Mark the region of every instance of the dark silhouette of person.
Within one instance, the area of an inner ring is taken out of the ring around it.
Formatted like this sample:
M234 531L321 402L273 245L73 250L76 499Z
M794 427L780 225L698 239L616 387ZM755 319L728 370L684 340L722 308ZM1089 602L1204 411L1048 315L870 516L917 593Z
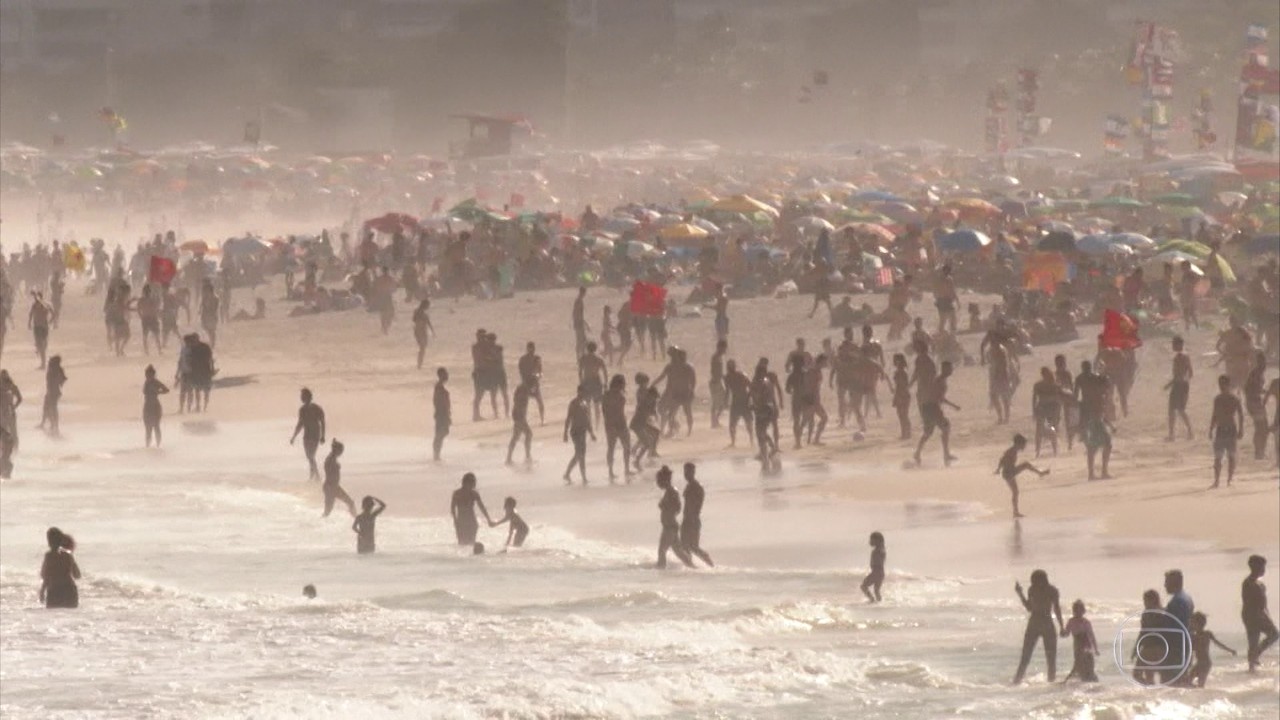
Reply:
M435 329L431 322L429 314L430 303L429 299L423 299L413 314L413 328L414 336L418 346L417 368L421 369L429 342L429 337L435 334Z
M671 550L688 567L694 567L690 556L684 549L679 536L681 502L680 495L672 486L672 471L664 464L657 473L656 484L664 493L659 503L661 530L656 567L661 570L667 568L667 551Z
M362 512L353 519L352 529L357 535L357 554L367 554L375 552L376 548L375 535L377 518L386 508L386 504L378 498L371 496L364 496L362 503Z
M434 435L433 440L433 459L439 462L444 441L449 433L451 422L451 405L450 394L446 386L449 378L448 370L440 366L437 370L437 382L434 387L433 396Z
M603 423L607 449L606 455L611 484L615 479L614 462L616 447L621 444L623 455L624 475L629 484L632 475L630 434L626 414L625 376L617 373L610 381L609 388L604 394L601 402Z
M1170 622L1169 630L1176 630L1184 635L1184 642L1168 641L1169 651L1159 670L1161 682L1165 684L1171 684L1181 676L1190 660L1184 651L1190 647L1190 635L1191 617L1195 610L1194 601L1184 588L1184 577L1180 570L1175 569L1165 572L1164 589L1170 596L1164 611L1177 620L1177 624Z
M316 453L320 445L324 443L326 432L326 423L324 411L319 405L313 402L313 393L307 388L303 388L300 393L301 405L298 412L298 419L290 444L294 444L300 432L303 436L304 454L309 464L310 480L320 481L320 472L316 460Z
M68 378L62 366L62 359L60 355L54 355L48 359L46 371L46 393L42 410L42 419L39 427L43 429L47 426L51 435L58 436L60 429L59 422L60 418L58 404L62 394L62 388Z
M498 520L489 522L491 528L509 522L509 531L503 553L510 547L521 547L529 532L529 526L516 511L517 501L512 497L507 497L504 502L504 516Z
M467 472L461 480L461 487L453 493L451 504L451 515L454 522L458 546L474 546L479 525L476 513L477 506L488 522L493 522L476 488L477 479L473 473Z
M78 608L78 589L75 581L81 577L80 569L74 558L75 541L71 536L64 533L58 528L52 526L46 533L49 549L45 554L41 570L42 582L39 591L39 598L46 608Z
M1275 643L1280 635L1275 624L1269 614L1265 586L1260 580L1266 573L1266 559L1260 555L1251 555L1248 560L1249 574L1242 583L1242 604L1241 617L1244 624L1248 646L1247 655L1250 672L1255 671L1259 663L1260 656Z
M349 511L353 517L357 515L354 502L341 486L341 466L339 460L344 451L344 444L334 438L331 443L331 450L324 462L324 481L323 485L324 503L323 517L329 516L336 501L341 499L348 507Z
M1045 570L1037 569L1030 575L1030 586L1025 595L1021 583L1015 583L1015 591L1024 607L1030 614L1025 631L1020 661L1013 680L1014 685L1020 683L1024 676L1037 642L1042 641L1046 657L1048 682L1054 682L1056 672L1056 641L1063 628L1058 589L1050 584ZM1057 621L1057 629L1053 625L1053 616Z
M685 552L700 559L709 567L715 567L711 557L700 547L701 525L701 514L705 497L705 490L695 476L697 467L689 461L683 465L685 484L683 493L684 507L680 530L680 539Z
M867 597L868 602L881 602L881 589L885 576L886 549L884 536L878 530L870 534L869 543L872 548L869 565L870 571L861 584L861 589Z
M506 464L511 466L513 451L523 438L525 464L532 464L531 450L532 430L528 423L527 416L530 394L529 389L523 382L516 387L513 396L513 402L511 416L513 423L513 429L512 436L509 442Z
M577 394L568 407L564 424L563 441L567 442L572 438L574 453L566 468L563 477L566 484L571 484L571 472L575 465L579 468L583 486L588 484L585 467L585 461L588 435L594 442L596 438L592 424L590 405L586 389L583 385L578 385Z
M157 448L161 443L161 422L163 411L159 398L161 394L166 394L170 391L168 387L158 380L156 370L152 365L148 365L144 371L145 378L143 388L144 401L143 416L144 427L147 447L151 447L153 435Z
M1243 437L1244 419L1243 405L1233 392L1230 376L1224 374L1220 376L1218 381L1220 392L1214 399L1213 409L1208 433L1213 442L1214 460L1214 481L1211 488L1219 487L1224 455L1227 462L1227 485L1230 486L1234 476L1237 458L1237 441Z

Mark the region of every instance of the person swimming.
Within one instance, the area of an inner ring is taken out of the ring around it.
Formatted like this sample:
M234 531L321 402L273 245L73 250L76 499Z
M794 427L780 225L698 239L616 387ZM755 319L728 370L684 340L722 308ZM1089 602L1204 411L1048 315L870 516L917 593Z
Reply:
M507 497L504 502L504 516L498 520L488 522L491 528L496 527L504 523L509 523L509 531L503 553L510 547L521 547L529 532L529 526L516 511L517 501L512 497Z
M463 476L460 487L453 493L450 510L454 522L457 541L458 546L473 546L476 541L476 537L479 526L475 511L477 506L487 521L493 522L480 496L476 490L477 479L474 473L468 472Z
M82 575L73 555L75 544L74 539L56 527L50 527L46 534L49 549L45 554L40 574L42 581L38 595L40 600L49 609L60 608L71 609L79 607L78 589L75 581Z
M362 501L362 512L354 519L351 530L357 534L357 554L367 554L375 552L376 548L375 535L377 517L386 509L386 503L373 496L365 496Z

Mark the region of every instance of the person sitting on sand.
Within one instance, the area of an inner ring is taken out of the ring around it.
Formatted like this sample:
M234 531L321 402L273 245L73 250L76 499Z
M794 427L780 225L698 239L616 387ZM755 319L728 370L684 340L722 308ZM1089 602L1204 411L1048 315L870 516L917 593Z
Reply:
M1085 617L1086 607L1082 600L1077 599L1072 606L1073 615L1060 632L1062 637L1072 636L1073 642L1073 666L1064 680L1064 684L1074 677L1084 682L1099 682L1095 669L1095 658L1099 653L1091 622Z
M995 473L1002 476L1011 490L1014 518L1024 517L1020 512L1018 504L1019 492L1017 484L1017 476L1023 472L1029 470L1041 476L1047 475L1049 471L1040 469L1028 462L1018 463L1018 454L1026 448L1027 440L1022 434L1014 434L1011 447L1005 451L999 460Z
M881 589L885 576L886 549L884 536L880 531L871 532L869 542L872 549L869 563L870 571L861 584L861 589L869 602L878 602L882 601Z
M507 497L504 502L504 516L498 520L489 522L489 526L492 528L505 523L509 523L509 532L503 552L512 547L521 547L529 532L529 526L516 511L517 501L512 497Z
M362 503L362 512L354 518L352 529L357 535L357 553L362 554L374 553L376 549L375 535L377 518L386 508L386 504L378 498L371 496L364 496Z
M457 541L458 546L471 546L475 545L478 526L478 521L476 515L477 506L488 522L493 522L480 496L476 490L477 479L474 473L468 472L463 476L460 487L453 493L450 510L454 522Z
M355 509L354 502L341 486L341 468L339 460L344 450L344 444L334 438L331 443L331 450L324 462L324 481L323 485L324 503L323 517L328 517L331 512L336 501L340 500L346 503L352 516L357 514Z

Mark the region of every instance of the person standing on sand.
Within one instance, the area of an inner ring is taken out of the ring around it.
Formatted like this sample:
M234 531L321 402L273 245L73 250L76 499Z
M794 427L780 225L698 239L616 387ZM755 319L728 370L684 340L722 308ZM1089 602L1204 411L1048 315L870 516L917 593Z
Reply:
M525 460L526 465L532 465L531 447L532 432L527 420L527 416L530 394L528 387L523 382L515 388L511 416L513 423L513 432L509 444L505 464L512 465L512 455L517 444L523 439Z
M683 494L684 498L684 510L680 530L681 545L687 554L698 557L709 567L715 567L711 557L700 547L701 525L701 513L705 497L705 490L696 477L696 465L688 461L683 467L685 486Z
M1270 433L1270 427L1264 404L1265 390L1266 386L1265 377L1267 358L1265 351L1259 350L1255 353L1254 366L1251 370L1242 389L1245 407L1253 426L1254 460L1265 460L1267 440Z
M1224 454L1227 461L1227 485L1230 486L1234 476L1236 462L1237 440L1243 437L1244 412L1240 401L1232 391L1230 377L1222 374L1218 381L1220 392L1215 398L1208 433L1213 442L1214 460L1214 482L1210 489L1219 487Z
M780 451L775 433L770 432L776 425L781 399L781 394L773 375L768 369L767 359L761 358L756 367L750 386L751 412L754 418L754 430L759 453L757 457L766 467L772 464Z
M203 282L200 299L201 317L201 325L210 338L210 347L216 347L216 340L219 321L219 299L211 279L206 278Z
M434 387L433 394L434 435L433 440L433 460L440 461L444 441L449 433L451 422L451 405L450 394L446 386L449 378L448 371L441 366L437 371L437 382Z
M1105 401L1110 384L1106 376L1094 372L1090 361L1081 361L1081 372L1075 380L1074 395L1078 408L1080 434L1087 451L1088 480L1109 479L1109 462L1112 449L1111 438L1105 416ZM1095 475L1095 458L1101 450L1101 475Z
M298 412L298 420L289 444L294 444L300 432L303 436L304 453L309 465L310 479L314 481L320 480L320 472L316 460L316 453L320 445L324 443L326 432L326 422L324 412L320 405L313 403L313 393L307 388L303 388L300 393L301 405Z
M46 394L44 400L41 422L39 426L42 430L48 425L50 434L56 437L59 435L59 413L58 404L62 394L62 388L68 378L62 367L62 360L60 355L55 355L48 359L46 374Z
M158 296L156 285L148 283L142 286L141 294L136 305L136 310L140 318L142 336L145 354L149 355L150 349L150 341L154 340L158 354L161 350L161 326L160 322L161 308L161 300Z
M588 484L585 467L585 461L588 435L592 441L597 440L592 426L591 412L585 386L579 384L577 394L569 403L564 424L563 442L568 442L572 437L574 453L566 468L563 478L566 484L571 484L570 474L575 465L579 467L583 486Z
M1258 668L1260 656L1270 648L1280 636L1275 624L1269 615L1265 586L1261 581L1266 571L1266 559L1260 555L1251 555L1248 560L1249 574L1242 583L1242 601L1241 616L1245 629L1248 646L1247 654L1249 671L1254 672Z
M952 364L948 361L943 361L939 375L927 386L922 386L919 392L922 427L922 433L913 458L917 466L921 464L921 452L936 428L940 433L945 466L949 466L957 458L950 453L950 432L951 426L943 411L943 404L960 411L960 407L946 399L948 388L947 381L952 373Z
M331 443L331 450L324 462L324 481L322 489L324 496L324 509L322 517L328 517L331 512L336 501L341 499L348 507L349 511L353 517L357 515L354 502L341 486L341 466L339 460L344 451L344 444L334 438Z
M609 380L606 363L597 353L597 344L589 341L586 346L586 352L578 358L578 367L579 383L584 389L585 398L590 406L594 423L599 421L600 407L606 385Z
M580 357L585 353L590 330L585 318L585 296L588 289L584 286L580 286L572 308L571 320L575 336L575 357Z
M1022 682L1038 640L1043 643L1046 659L1048 682L1054 682L1056 671L1056 641L1064 627L1057 588L1050 584L1045 570L1037 569L1032 572L1029 588L1025 594L1021 583L1015 583L1015 590L1021 603L1030 614L1025 630L1021 656L1013 681L1015 685ZM1057 621L1057 629L1053 625L1053 616Z
M418 346L417 367L420 371L423 364L425 353L431 336L436 334L429 315L430 300L423 299L413 314L413 329L415 340Z
M476 490L477 479L474 473L468 472L462 478L461 485L452 495L450 512L454 523L458 546L474 547L479 526L476 510L477 505L487 522L493 522L479 494Z
M75 541L71 536L64 533L58 528L50 527L46 534L49 549L45 554L40 573L42 582L38 594L39 600L49 609L73 609L78 607L78 589L75 581L81 578L81 572L74 558Z
M545 424L545 410L541 390L541 378L543 370L541 357L536 353L536 347L534 342L527 342L526 353L518 359L518 369L521 382L528 390L531 398L536 400L539 412L540 424Z
M668 466L664 465L657 472L656 483L659 489L664 493L659 503L661 531L656 568L661 569L667 568L667 551L672 551L687 567L694 568L691 558L684 548L679 535L679 518L681 507L680 494L672 486L672 472Z
M895 369L892 381L893 389L892 403L899 420L901 440L911 439L912 430L909 414L909 407L911 399L909 375L907 371L906 356L902 353L895 353L892 358Z
M751 379L738 368L735 360L728 360L723 381L728 400L730 447L736 447L737 426L741 420L744 424L749 443L753 448L755 443L754 424L751 408Z
M148 365L145 370L145 377L143 389L144 399L143 416L146 445L150 449L153 435L157 449L161 443L161 431L160 424L163 413L159 395L168 393L170 389L157 379L156 370L152 365Z
M51 318L52 318L52 308L44 301L42 293L37 292L32 295L32 304L29 312L28 325L33 333L36 353L40 360L40 369L45 369Z
M609 305L605 305L603 309L599 345L602 351L602 355L605 362L610 363L614 362L616 351L613 341L613 336L616 331L613 316L612 309Z
M1063 392L1049 367L1041 367L1041 380L1034 384L1032 390L1032 414L1036 425L1035 436L1035 456L1040 457L1043 440L1047 437L1050 441L1054 456L1058 455L1058 429L1061 425L1063 413Z
M995 473L1001 475L1011 490L1014 518L1023 518L1018 505L1019 492L1017 484L1017 476L1028 469L1042 477L1048 474L1049 470L1042 470L1028 462L1018 463L1018 454L1026 448L1027 440L1022 434L1015 434L1010 448L1006 450L999 460Z
M1163 388L1169 391L1168 408L1168 434L1165 441L1172 442L1175 438L1176 418L1181 418L1187 432L1187 440L1191 440L1193 436L1186 408L1189 397L1190 381L1193 376L1193 368L1189 357L1184 351L1184 339L1180 336L1175 336L1171 342L1174 353L1172 361L1172 378Z
M724 363L728 345L727 340L719 339L716 345L716 349L711 358L709 387L711 402L711 428L715 429L720 427L720 418L727 406L727 395L724 378Z
M611 483L617 478L614 469L615 447L621 444L623 454L624 474L629 484L632 474L630 433L628 428L625 407L626 402L625 387L626 383L624 375L616 374L610 381L609 388L604 394L602 401L603 426L606 437L607 451L607 461Z
M659 395L656 389L650 387L649 378L645 373L636 373L635 378L636 388L636 401L629 427L636 437L634 465L638 469L642 468L642 460L647 453L651 458L657 457L657 444L661 435L655 423Z

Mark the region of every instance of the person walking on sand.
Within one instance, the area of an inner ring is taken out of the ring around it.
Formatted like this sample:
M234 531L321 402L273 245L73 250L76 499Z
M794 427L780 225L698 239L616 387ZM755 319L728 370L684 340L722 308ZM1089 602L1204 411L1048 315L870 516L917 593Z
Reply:
M1184 338L1177 336L1171 341L1174 354L1172 361L1172 378L1163 388L1169 391L1168 406L1168 434L1165 441L1174 442L1176 420L1180 417L1186 429L1187 440L1191 440L1193 436L1189 419L1186 412L1193 370L1190 358L1184 351Z
M42 582L38 594L39 600L49 609L61 608L66 609L78 608L78 589L75 581L81 578L81 572L74 558L75 541L71 536L64 533L57 527L50 527L46 534L49 549L45 554L40 573Z
M882 601L881 590L885 576L886 548L884 535L880 532L876 531L870 534L869 544L872 548L869 564L870 571L861 584L861 590L867 598L867 602L874 603Z
M457 542L458 546L474 547L479 526L476 511L477 506L487 522L493 522L476 488L477 480L473 473L469 472L462 477L461 485L452 495L450 511L454 523Z
M1043 441L1046 437L1049 439L1054 456L1058 455L1058 428L1062 426L1063 410L1063 391L1049 367L1041 367L1041 380L1034 384L1032 390L1032 412L1035 423L1035 456L1040 457Z
M952 365L948 360L941 363L940 373L926 386L921 386L919 391L922 428L922 433L914 455L916 465L921 465L921 452L936 428L940 433L945 466L949 466L957 458L950 453L950 432L951 426L943 411L943 404L959 411L960 407L946 399L948 387L947 382L952 373Z
M150 449L153 435L157 449L160 445L162 437L160 424L163 412L159 396L169 392L169 388L157 379L157 374L155 369L151 364L145 368L143 391L144 398L143 417L146 446Z
M696 477L696 465L688 461L683 467L685 486L683 493L684 509L680 530L681 545L687 554L698 557L709 567L715 567L711 557L700 547L701 527L701 514L705 497L705 490Z
M1227 462L1227 483L1229 487L1235 474L1237 442L1243 435L1244 412L1240 401L1232 391L1230 377L1222 374L1218 381L1220 392L1215 398L1209 428L1209 435L1213 442L1214 462L1214 481L1210 489L1219 487L1224 454Z
M1246 379L1242 391L1245 409L1252 423L1254 455L1254 460L1265 460L1267 442L1271 429L1267 416L1264 402L1266 386L1265 375L1267 363L1266 351L1258 350L1255 355L1254 365Z
M515 388L511 416L513 424L513 432L509 444L505 464L511 465L513 452L517 445L523 439L525 461L526 465L532 465L531 447L532 432L527 420L527 416L530 394L528 387L523 382Z
M46 393L42 410L42 419L39 427L43 429L48 427L49 433L56 438L60 433L58 404L62 394L62 388L68 378L62 366L62 359L60 355L55 355L48 359L46 371Z
M615 448L620 444L622 449L625 480L630 483L632 474L630 433L627 422L626 413L625 377L617 373L610 381L609 388L604 394L602 401L602 416L607 448L606 455L609 472L609 478L611 483L617 478L614 469Z
M728 426L730 438L730 447L736 447L737 428L740 421L743 422L750 445L755 447L754 422L751 409L751 379L738 368L735 360L729 360L726 365L726 369L723 381L726 395L729 414Z
M386 503L373 496L364 496L362 503L362 512L354 518L351 530L357 534L357 554L367 554L375 552L376 548L375 536L376 528L376 519L386 508Z
M726 391L724 374L725 362L725 357L728 347L727 340L721 339L716 342L716 348L711 358L709 387L711 404L710 414L711 428L716 429L720 427L720 417L727 408L728 395Z
M667 568L667 552L671 550L687 567L694 568L690 555L684 549L679 536L679 518L681 507L680 494L672 486L672 472L668 466L664 465L659 469L656 478L657 487L664 492L659 504L661 530L656 567L661 570Z
M579 383L585 390L585 397L591 408L593 423L599 422L600 406L606 385L609 380L606 363L597 353L597 344L589 341L586 346L586 352L578 358L578 365Z
M1014 517L1019 518L1023 517L1018 505L1019 493L1017 482L1017 476L1028 469L1042 477L1048 474L1049 470L1042 470L1028 462L1018 463L1018 454L1026 448L1027 440L1022 434L1014 434L1011 447L1004 452L999 460L995 473L1002 476L1009 487L1011 492Z
M1261 657L1280 637L1276 625L1269 614L1265 586L1260 579L1265 575L1267 561L1263 556L1254 554L1248 558L1249 573L1243 582L1241 587L1242 601L1241 616L1247 639L1247 651L1248 667L1250 672L1256 671Z
M1081 361L1081 373L1075 378L1074 395L1079 415L1079 432L1085 446L1089 480L1102 479L1110 479L1109 464L1112 448L1111 438L1105 415L1106 398L1111 384L1106 376L1093 371L1092 364L1088 361ZM1101 450L1101 475L1095 475L1095 459Z
M344 451L344 444L335 438L331 443L331 450L324 462L324 482L322 487L324 498L324 509L322 517L328 517L331 512L336 501L341 500L347 505L349 511L353 517L357 515L354 502L341 486L341 466L339 460Z
M1037 642L1043 643L1046 660L1048 682L1054 682L1056 671L1056 645L1057 637L1064 627L1057 588L1050 584L1046 572L1040 568L1031 573L1029 589L1024 593L1021 583L1015 583L1015 590L1021 603L1030 614L1024 634L1021 656L1013 681L1015 685L1022 682ZM1053 624L1053 616L1057 621L1057 629Z
M32 304L29 312L28 325L33 333L36 353L40 360L40 369L45 369L49 335L52 316L52 309L44 299L42 293L37 292L32 295Z
M437 380L433 392L433 416L434 420L433 455L433 461L440 461L444 441L449 433L451 422L451 403L450 394L446 386L449 378L448 370L440 366L437 370Z
M319 468L316 461L316 453L320 445L325 442L326 428L325 414L321 406L313 402L313 393L307 388L303 388L300 393L301 405L298 412L298 417L294 432L289 443L294 444L300 432L303 436L303 442L304 454L309 464L310 480L317 481L321 479Z
M422 299L412 316L414 337L418 347L417 368L421 371L430 337L436 334L434 327L431 322L429 314L430 300Z
M579 468L583 486L588 484L585 467L585 461L588 435L592 441L596 440L592 424L591 412L585 386L579 385L577 395L570 402L567 409L564 425L563 441L568 442L572 437L574 453L566 468L563 477L566 485L571 484L571 473L575 465Z
M518 359L518 370L521 381L529 391L531 399L536 400L539 413L540 424L545 423L545 409L541 391L541 378L543 370L541 357L536 352L535 342L528 342L525 354Z

